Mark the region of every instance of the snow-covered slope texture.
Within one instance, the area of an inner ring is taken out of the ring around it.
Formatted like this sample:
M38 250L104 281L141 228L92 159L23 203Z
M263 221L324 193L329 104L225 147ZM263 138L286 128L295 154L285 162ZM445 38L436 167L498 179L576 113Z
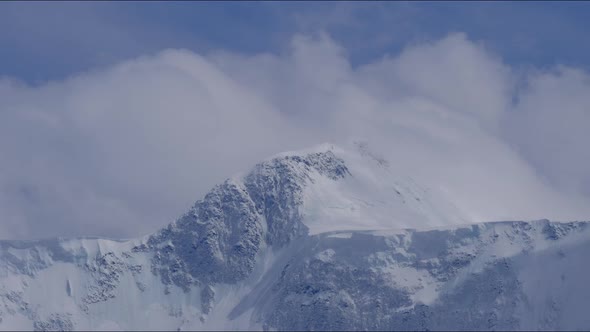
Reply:
M54 330L99 329L277 329L281 330L386 329L420 330L429 329L590 329L590 319L586 312L590 302L590 269L586 263L590 248L590 228L586 222L556 223L545 220L532 222L500 222L469 225L461 211L447 200L443 193L391 173L387 161L370 151L366 144L357 144L352 150L323 145L310 150L282 154L256 165L248 174L233 177L214 188L174 223L145 238L122 241L92 238L33 241L0 241L0 329Z
M586 314L590 297L590 289L586 286L590 270L585 262L590 251L590 228L587 223L552 223L545 220L531 223L521 222L488 223L445 230L386 232L339 232L313 236L296 243L253 292L243 299L229 316L234 318L252 308L252 319L266 328L284 330L486 330L589 329L590 319Z

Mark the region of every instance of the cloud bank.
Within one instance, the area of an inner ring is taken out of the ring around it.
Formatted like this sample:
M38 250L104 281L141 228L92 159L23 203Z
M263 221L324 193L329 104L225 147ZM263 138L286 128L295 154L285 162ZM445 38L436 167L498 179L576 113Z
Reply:
M9 78L0 79L0 238L27 238L92 235L119 237L144 235L174 219L218 182L272 154L325 142L344 143L360 137L389 159L397 171L446 191L475 221L547 218L561 220L590 219L590 151L586 146L590 136L586 128L590 122L590 75L580 69L558 66L549 70L512 68L478 42L469 40L464 34L452 34L440 40L407 46L402 52L359 66L351 66L346 50L322 33L310 36L295 35L290 48L281 54L243 55L219 51L205 56L185 50L171 50L123 62L108 68L33 87Z

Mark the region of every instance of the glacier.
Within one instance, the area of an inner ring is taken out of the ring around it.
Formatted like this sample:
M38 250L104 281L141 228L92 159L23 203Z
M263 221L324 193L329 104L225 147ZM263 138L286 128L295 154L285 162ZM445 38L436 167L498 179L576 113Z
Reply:
M475 222L442 188L430 187L408 176L399 175L388 161L361 142L343 148L326 143L306 150L281 153L254 166L249 172L235 175L215 187L180 218L151 235L123 240L97 238L55 239L24 241L0 240L0 330L470 330L589 330L590 318L586 311L590 303L590 268L586 262L590 249L590 222L522 221Z

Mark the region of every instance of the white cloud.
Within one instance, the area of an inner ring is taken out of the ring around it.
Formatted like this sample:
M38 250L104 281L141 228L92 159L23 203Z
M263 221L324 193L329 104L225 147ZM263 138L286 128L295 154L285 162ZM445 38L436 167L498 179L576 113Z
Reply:
M407 48L397 56L364 66L361 70L367 82L372 83L372 88L381 90L382 96L393 95L397 98L402 98L415 96L422 99L427 98L456 112L475 117L486 125L493 125L500 113L504 112L510 101L511 81L510 70L482 46L469 41L464 34L457 33L435 42L417 45Z
M0 230L2 238L80 235L134 236L147 233L172 220L217 182L271 154L327 141L344 142L353 137L363 137L388 157L400 172L411 174L432 185L444 187L476 220L550 218L570 219L590 216L590 212L584 205L584 191L569 184L589 177L588 156L582 142L589 137L583 130L588 121L588 78L578 71L560 69L560 74L534 74L515 107L510 102L515 90L512 69L461 34L453 34L440 41L407 47L400 55L352 69L344 50L323 33L315 37L295 36L290 50L281 55L263 54L255 56L221 53L205 57L183 50L170 50L38 87L29 87L7 79L0 82ZM567 166L555 160L545 163L547 152L576 164ZM551 147L545 136L567 144L568 148ZM571 124L580 129L569 133L564 127Z
M545 72L538 72L531 74L527 86L519 95L518 102L512 113L506 116L505 123L508 140L515 143L523 154L532 164L542 174L555 186L570 193L579 193L590 194L590 150L588 146L590 139L590 76L582 70L559 66L553 70Z

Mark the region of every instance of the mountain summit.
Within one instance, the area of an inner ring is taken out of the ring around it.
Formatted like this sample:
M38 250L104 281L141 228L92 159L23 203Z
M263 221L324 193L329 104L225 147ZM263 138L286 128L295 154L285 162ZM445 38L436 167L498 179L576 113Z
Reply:
M391 171L391 164L362 142L346 149L326 144L308 150L281 154L256 165L248 174L232 177L214 188L181 217L155 233L141 238L122 241L92 238L27 241L0 241L0 329L70 330L107 329L183 329L376 330L475 329L479 330L516 329L590 329L590 317L585 313L590 301L590 269L585 264L590 248L589 222L514 221L473 224L441 189L430 187Z

